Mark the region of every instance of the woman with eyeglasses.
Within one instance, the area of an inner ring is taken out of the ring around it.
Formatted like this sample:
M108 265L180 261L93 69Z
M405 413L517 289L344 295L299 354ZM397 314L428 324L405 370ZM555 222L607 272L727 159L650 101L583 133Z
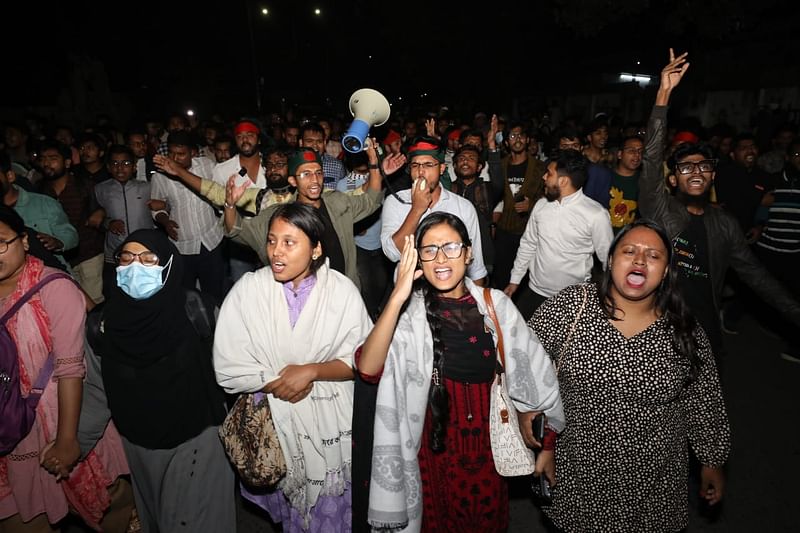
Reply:
M267 490L242 486L242 496L266 510L286 533L305 531L349 532L351 528L351 487L353 392L353 354L366 337L372 324L358 289L347 277L331 268L324 246L325 224L319 210L309 205L292 203L279 206L269 218L266 249L269 266L244 275L233 287L221 308L214 346L214 359L217 381L230 393L256 393L254 400L260 402L266 396L288 471L275 487Z
M226 414L224 393L216 384L212 365L213 299L182 286L183 258L164 233L157 230L137 230L128 235L117 251L116 282L104 306L90 315L90 342L102 365L102 380L111 417L119 430L130 466L137 509L144 531L197 531L226 533L235 530L234 475L218 435L218 430Z
M570 286L543 303L528 323L556 363L567 425L557 442L553 504L544 510L561 531L663 532L684 530L688 520L688 493L689 446L701 464L701 498L713 505L722 499L724 487L723 467L729 453L730 439L728 421L709 340L683 301L677 287L677 273L671 265L673 246L662 227L643 218L621 229L610 246L608 267L599 282Z
M76 513L91 527L105 531L125 531L131 516L132 502L129 485L118 478L129 473L119 437L113 426L106 431L93 451L81 459L77 436L85 369L84 350L85 301L82 292L66 274L44 265L41 260L28 254L29 241L23 220L12 208L0 205L0 446L0 532L50 531L70 512ZM8 411L9 406L19 407L14 398L24 398L27 405L37 397L37 391L41 391L31 425L22 423L22 410Z
M489 316L483 289L464 276L473 254L466 227L459 218L449 213L435 212L422 219L415 237L406 236L395 287L383 312L357 356L357 369L364 379L378 382L368 517L369 524L376 529L404 528L408 531L505 531L509 519L507 482L496 472L489 436L490 391L498 363L495 324ZM546 413L549 429L545 445L563 426L563 414L555 375L549 358L513 304L501 291L490 291L504 340L508 391L519 411L521 433L527 446L540 447L532 433L532 420L537 410ZM547 444L537 457L537 473L553 469L553 452Z

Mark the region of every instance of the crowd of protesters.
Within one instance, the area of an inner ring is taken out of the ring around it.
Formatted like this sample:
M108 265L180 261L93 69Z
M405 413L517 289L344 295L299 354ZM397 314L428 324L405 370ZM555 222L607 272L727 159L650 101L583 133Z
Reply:
M67 125L5 123L0 158L0 388L4 397L0 460L0 533L56 530L69 512L101 531L234 531L236 494L261 507L285 531L504 531L509 525L508 484L495 468L490 430L492 383L503 373L525 444L536 451L535 474L549 483L553 500L542 503L550 531L680 531L688 524L688 479L694 477L705 501L715 506L722 498L730 432L718 374L725 368L724 334L735 335L746 311L785 343L782 359L800 363L800 138L791 123L775 129L770 146L759 146L753 133L720 127L681 131L667 123L669 99L689 70L688 56L670 53L650 115L642 124L620 124L604 113L579 121L511 120L479 112L468 120L442 113L392 118L359 153L345 152L340 141L348 123L340 118L294 113L197 123L180 113L121 132L107 122L79 132ZM275 487L234 486L235 477L217 433L235 396L251 393L269 405L288 471ZM36 410L33 424L15 438L7 410L15 393ZM539 412L546 415L544 437L533 435L532 422Z

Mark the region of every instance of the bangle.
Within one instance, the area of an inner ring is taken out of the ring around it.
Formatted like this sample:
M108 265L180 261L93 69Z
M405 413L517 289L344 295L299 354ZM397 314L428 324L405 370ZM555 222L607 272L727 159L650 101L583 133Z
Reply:
M381 165L369 163L368 166L369 169L379 169Z
M225 201L223 205L225 209L233 209L237 206L234 205L231 205L226 202L228 201Z
M555 448L556 442L558 435L557 433L549 428L545 428L545 433L544 438L542 443L542 450L554 450Z

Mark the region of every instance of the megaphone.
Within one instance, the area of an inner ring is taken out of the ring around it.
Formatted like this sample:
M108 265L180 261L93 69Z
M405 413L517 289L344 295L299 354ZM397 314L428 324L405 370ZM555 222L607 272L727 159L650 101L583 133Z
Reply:
M342 145L347 152L358 153L362 151L371 126L381 126L387 121L390 115L390 106L388 100L379 92L373 89L363 88L352 93L349 102L349 109L354 118L342 140Z

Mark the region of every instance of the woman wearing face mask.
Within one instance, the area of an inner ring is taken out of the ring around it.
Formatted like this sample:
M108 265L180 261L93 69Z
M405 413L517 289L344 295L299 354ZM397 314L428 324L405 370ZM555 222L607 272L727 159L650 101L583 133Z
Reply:
M72 510L88 524L104 531L125 531L131 515L132 501L129 485L117 478L129 472L119 438L113 426L106 431L93 451L80 461L77 434L85 367L84 354L85 305L82 293L73 282L57 270L46 266L38 259L28 254L29 244L23 220L12 208L0 205L0 328L0 376L0 433L4 450L0 454L0 532L50 531ZM15 393L30 398L38 388L43 389L28 433L19 428L19 414L4 410L13 403L10 395ZM9 388L13 382L19 391ZM108 509L114 500L114 510ZM42 464L54 473L49 474ZM11 367L16 362L16 373Z
M371 322L358 290L348 278L330 268L322 247L324 223L316 208L294 202L279 206L269 220L267 240L269 266L245 275L234 286L221 307L214 347L214 363L218 382L230 393L257 393L255 400L260 401L266 393L288 472L272 491L251 491L242 486L242 496L268 511L274 521L281 523L283 532L316 531L350 531L351 491L351 439L353 404L353 354L369 333Z
M225 418L224 394L214 380L211 350L213 326L213 305L196 292L182 288L183 260L176 248L162 232L155 230L138 230L128 236L117 251L117 280L102 311L92 346L102 362L102 379L111 415L122 436L131 471L138 512L145 531L178 531L228 532L235 530L234 476L218 435L218 427Z
M701 464L701 498L714 505L722 498L724 479L722 471L730 446L729 427L712 353L705 333L689 313L676 288L675 272L671 267L672 245L661 226L641 219L623 228L610 245L608 267L599 284L587 283L566 288L543 304L529 322L557 364L567 423L556 448L556 485L553 490L553 505L545 510L557 527L567 532L600 531L677 531L687 527L687 489L689 444Z
M488 315L484 291L465 276L472 251L466 227L457 216L436 211L423 219L416 232L416 248L412 236L407 236L399 267L396 286L385 308L357 358L357 368L364 379L379 380L377 396L368 519L373 528L412 531L505 531L509 519L507 482L496 472L489 436L490 391L497 364L495 323ZM520 412L520 428L527 445L539 447L532 434L533 411L545 411L552 434L563 429L563 414L557 384L551 362L510 299L498 290L490 291L504 340L506 364L505 373L509 393ZM547 446L537 459L537 472L550 472L553 465L552 449ZM420 279L417 291L412 291L413 280Z

